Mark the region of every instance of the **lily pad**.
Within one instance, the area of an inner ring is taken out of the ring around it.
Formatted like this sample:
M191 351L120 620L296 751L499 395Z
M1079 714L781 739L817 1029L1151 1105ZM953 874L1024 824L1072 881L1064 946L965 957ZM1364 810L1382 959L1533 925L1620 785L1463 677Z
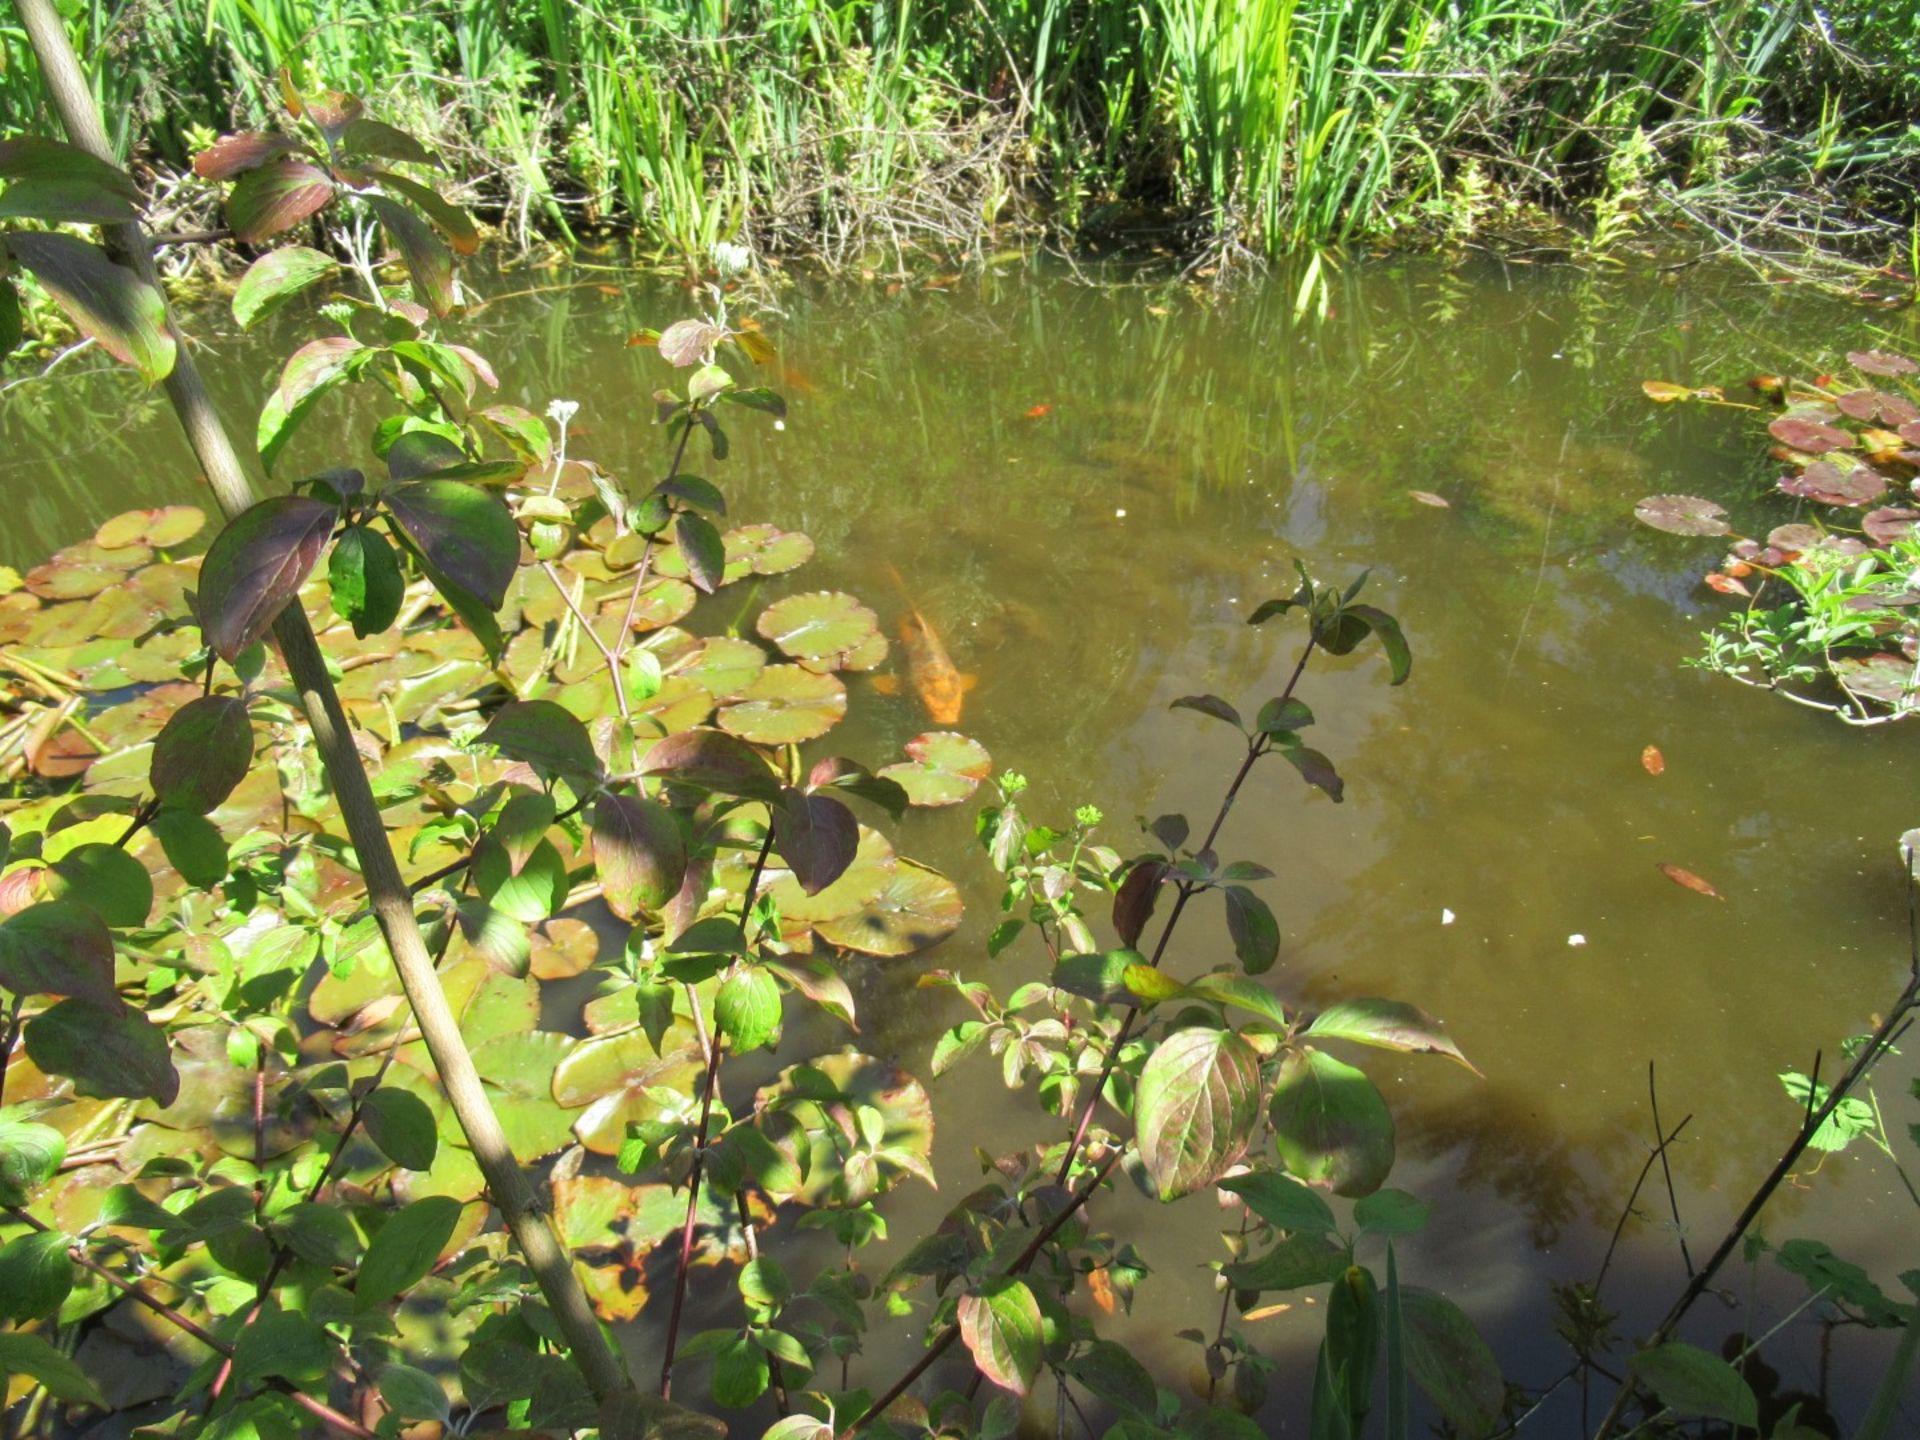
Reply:
M790 596L774 603L760 616L756 626L760 634L775 643L785 653L799 659L821 660L857 649L879 631L875 613L844 592L824 591Z
M728 561L744 560L755 574L768 576L790 572L811 559L815 552L814 542L804 533L783 531L770 524L753 524L727 531L724 537Z
M846 687L832 674L816 674L797 665L775 665L767 667L735 703L720 709L716 720L720 728L742 739L765 745L797 744L826 734L847 713Z
M833 945L874 956L897 957L928 950L950 936L960 924L965 909L958 890L945 876L915 861L899 859L893 877L881 894L853 914L817 925L818 935Z
M1835 658L1832 663L1837 678L1850 693L1897 710L1915 708L1920 702L1920 690L1915 689L1915 666L1901 657L1886 652L1863 657L1849 656Z
M575 1114L559 1105L552 1094L555 1070L575 1045L571 1037L542 1031L497 1036L473 1050L473 1060L493 1103L515 1159L529 1165L565 1147L570 1142ZM464 1144L460 1135L445 1137Z
M204 527L206 519L204 512L191 505L175 505L125 512L106 521L95 533L94 542L104 549L118 549L133 546L146 546L155 549L170 549L190 539Z
M1695 536L1723 535L1731 532L1724 508L1700 497L1681 495L1648 496L1636 504L1634 513L1639 520L1656 529L1673 534Z
M809 896L789 871L768 869L766 889L784 919L815 925L852 915L877 899L892 880L897 862L892 845L878 832L862 825L854 861L832 884ZM737 892L744 888L750 858L738 854L719 868L721 879Z
M657 1049L643 1030L636 1028L580 1042L554 1071L552 1097L563 1109L580 1112L573 1116L573 1131L583 1144L598 1154L617 1155L630 1123L654 1118L663 1112L662 1100L650 1091L691 1093L704 1067L687 1022L678 1019Z
M655 630L674 623L683 618L692 610L698 597L694 588L683 580L669 577L653 581L641 592L633 611L633 629L637 632ZM626 615L628 596L622 593L602 607L619 619Z
M725 636L716 636L705 641L704 645L681 664L676 673L693 679L716 700L723 701L739 698L749 690L767 666L767 656L760 647L747 640Z
M1839 466L1827 461L1816 461L1798 473L1781 477L1777 487L1785 493L1833 505L1864 506L1880 498L1888 488L1889 479L1866 465L1856 465L1843 472Z
M552 1184L553 1216L563 1245L573 1255L590 1302L600 1317L610 1322L630 1321L640 1314L649 1296L643 1269L649 1255L679 1229L684 1219L685 1202L671 1186L660 1184L629 1186L611 1177L585 1176L556 1179Z
M1846 357L1849 363L1863 373L1891 377L1920 372L1920 365L1906 355L1878 350L1848 352Z
M954 732L926 732L908 741L904 748L910 760L884 767L876 773L899 784L906 791L911 804L922 807L937 807L961 803L973 794L979 782L991 772L992 759L984 746L968 737Z
M1920 511L1894 507L1882 507L1866 513L1862 520L1863 531L1879 545L1886 546L1912 533L1916 522L1920 520Z
M599 941L594 929L583 921L567 918L550 919L535 929L530 938L531 948L530 973L539 980L546 981L572 978L591 968L597 958Z
M1780 417L1768 424L1769 433L1792 449L1807 454L1824 454L1836 449L1852 448L1856 442L1854 437L1846 431L1816 420L1789 415Z

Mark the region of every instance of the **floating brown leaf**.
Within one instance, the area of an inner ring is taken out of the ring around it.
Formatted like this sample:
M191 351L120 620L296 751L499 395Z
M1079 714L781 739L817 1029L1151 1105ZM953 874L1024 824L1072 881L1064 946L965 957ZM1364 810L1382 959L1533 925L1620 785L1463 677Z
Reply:
M1409 495L1418 502L1432 507L1445 509L1450 507L1450 502L1441 496L1432 492L1417 489L1408 491Z
M1642 766L1649 775L1657 776L1663 773L1666 765L1661 751L1655 746L1650 744L1643 748L1641 756Z
M1644 380L1641 387L1649 398L1658 403L1670 403L1689 399L1694 393L1690 387L1660 380Z
M1677 865L1667 862L1659 862L1657 868L1676 884L1702 895L1719 900L1725 899L1711 883L1699 876Z

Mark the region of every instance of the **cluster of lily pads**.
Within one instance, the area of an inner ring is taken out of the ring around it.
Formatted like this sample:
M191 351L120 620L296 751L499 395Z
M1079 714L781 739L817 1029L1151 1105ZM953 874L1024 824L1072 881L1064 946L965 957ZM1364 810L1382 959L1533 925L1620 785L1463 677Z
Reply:
M1876 723L1920 710L1920 459L1920 363L1890 351L1849 352L1850 378L1823 374L1806 383L1762 375L1749 384L1780 411L1767 425L1772 457L1785 465L1772 489L1796 502L1794 513L1755 535L1737 535L1724 506L1690 494L1648 496L1634 507L1640 521L1672 535L1735 537L1721 563L1703 579L1716 592L1745 599L1749 607L1707 634L1703 667L1833 711L1853 723ZM1718 387L1693 388L1650 380L1643 386L1653 401L1732 404ZM1784 603L1768 604L1770 580L1786 591Z

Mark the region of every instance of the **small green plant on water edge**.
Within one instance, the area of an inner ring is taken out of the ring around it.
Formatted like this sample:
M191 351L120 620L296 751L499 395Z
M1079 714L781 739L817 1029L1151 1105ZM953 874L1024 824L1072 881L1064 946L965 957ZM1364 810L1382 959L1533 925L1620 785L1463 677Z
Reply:
M1355 1436L1376 1407L1389 1440L1406 1435L1411 1382L1461 1431L1498 1431L1509 1402L1499 1371L1458 1306L1401 1281L1391 1242L1424 1226L1426 1205L1389 1186L1394 1122L1378 1089L1331 1044L1461 1056L1438 1023L1406 1003L1362 998L1306 1013L1261 980L1279 958L1278 922L1253 888L1268 872L1213 848L1257 762L1276 756L1334 801L1345 791L1297 690L1313 658L1378 641L1397 684L1412 660L1392 617L1310 577L1250 618L1305 622L1292 679L1251 718L1213 694L1175 702L1236 731L1242 751L1208 832L1164 815L1130 858L1099 845L1093 808L1059 831L1027 819L1010 776L980 833L1007 890L996 952L1026 937L1048 952L1047 979L1011 993L935 973L974 1012L936 1044L936 1074L985 1049L1071 1127L1061 1139L993 1158L987 1180L883 1274L861 1269L857 1252L885 1234L887 1193L930 1172L933 1097L910 1073L849 1046L787 1064L748 1096L725 1059L770 1047L804 1011L857 1036L853 968L926 950L959 924L955 887L857 819L968 799L991 762L966 736L926 734L891 766L800 754L845 715L849 675L887 663L875 615L842 592L759 594L811 556L806 537L758 524L723 531L725 497L685 467L693 444L722 461L733 409L781 414L778 396L736 382L721 357L765 355L766 339L724 301L654 337L684 383L653 398L671 458L661 482L634 488L568 451L572 411L486 404L493 369L436 329L440 253L402 222L385 231L411 272L411 294L383 285L367 242L349 251L361 290L325 307L337 330L297 350L263 407L256 445L266 459L341 386L368 386L396 407L371 433L374 473L337 465L257 504L215 487L228 519L199 563L171 558L199 521L181 509L116 517L0 603L11 658L41 685L69 778L16 797L1 857L0 1205L5 1207L0 1368L18 1379L21 1429L53 1433L62 1407L156 1405L150 1435L396 1434L408 1423L649 1437L718 1433L718 1422L684 1406L688 1365L721 1410L772 1397L782 1440L858 1431L1007 1435L1040 1382L1098 1399L1119 1436L1248 1437L1270 1364L1244 1331L1272 1293L1326 1287L1310 1433ZM1125 1173L1163 1201L1218 1189L1238 1207L1217 1319L1195 1330L1211 1383L1191 1407L1098 1330L1095 1311L1130 1302L1148 1267L1136 1245L1093 1229L1088 1207ZM191 425L194 373L140 264L64 236L73 320L160 376ZM1701 1377L1742 1416L1752 1397L1724 1360L1670 1340L1635 1357L1636 1380L1686 1414L1703 1414ZM108 208L125 184L43 141L0 155L58 181L13 203ZM891 1384L850 1373L874 1310L898 1319L926 1306L928 1356ZM600 1324L667 1309L659 1378L634 1389ZM141 1309L157 1317L184 1368L127 1393L120 1332ZM1234 958L1162 971L1183 914L1219 897ZM733 1323L680 1338L693 1268L724 1265L739 1296ZM236 305L285 298L331 275L276 250L254 262ZM323 131L305 204L374 209ZM798 1280L771 1250L788 1226L827 1231L845 1258ZM908 1393L956 1342L997 1396ZM735 585L748 597L725 625L699 602ZM1102 949L1081 900L1108 905L1116 946ZM610 917L605 938L567 912L596 900ZM548 1030L566 980L593 991Z
M1831 714L1851 725L1889 724L1920 708L1920 501L1920 366L1904 355L1873 349L1848 353L1852 379L1822 375L1808 385L1764 375L1750 384L1781 409L1767 427L1774 457L1787 467L1773 488L1796 503L1796 512L1758 538L1737 535L1720 565L1703 578L1719 594L1745 599L1746 607L1703 635L1703 655L1688 663ZM1726 509L1712 500L1683 494L1641 499L1634 514L1655 529L1686 536L1734 536ZM1732 405L1720 389L1647 380L1642 387L1653 401Z

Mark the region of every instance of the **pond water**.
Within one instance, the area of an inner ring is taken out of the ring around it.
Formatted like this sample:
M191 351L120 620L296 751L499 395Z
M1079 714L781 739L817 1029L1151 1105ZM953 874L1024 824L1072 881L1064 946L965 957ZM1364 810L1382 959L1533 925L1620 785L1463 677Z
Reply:
M1591 1278L1650 1148L1649 1066L1665 1122L1693 1116L1671 1159L1683 1234L1697 1264L1791 1136L1797 1119L1776 1072L1839 1067L1839 1045L1897 992L1907 961L1905 901L1893 840L1916 821L1913 726L1861 732L1679 666L1725 603L1696 583L1714 547L1641 529L1630 514L1638 496L1678 490L1727 499L1771 478L1742 413L1648 404L1642 378L1725 384L1867 343L1870 317L1812 296L1698 275L1679 285L1491 263L1462 270L1376 263L1338 276L1325 322L1296 325L1284 285L1213 300L1173 287L1094 289L1025 273L939 287L797 287L769 318L792 411L782 432L741 424L734 460L706 471L728 489L734 517L806 530L820 547L801 588L851 588L893 622L904 606L886 560L976 684L959 727L1033 782L1029 813L1058 820L1086 801L1104 809L1108 843L1134 850L1136 815L1211 816L1237 757L1230 732L1168 702L1207 689L1252 707L1281 688L1298 652L1298 632L1241 623L1259 600L1291 592L1295 557L1329 580L1370 568L1369 596L1401 617L1416 655L1412 681L1394 690L1371 650L1312 668L1301 690L1348 788L1338 807L1282 767L1259 770L1223 833L1222 857L1263 861L1284 938L1276 988L1308 1006L1359 994L1407 998L1442 1017L1485 1079L1440 1062L1370 1058L1400 1125L1396 1183L1436 1203L1430 1229L1400 1246L1401 1274L1466 1304L1515 1381L1539 1386L1563 1369L1547 1284ZM502 374L502 397L538 411L555 395L579 401L575 449L636 480L662 466L648 399L662 372L628 335L687 311L682 290L616 272L501 275L467 335ZM0 399L1 562L25 567L119 509L194 497L194 473L168 415L123 379L74 364ZM863 970L864 1046L923 1074L933 1038L957 1010L912 979L936 964L1008 987L1042 968L1036 949L984 958L998 888L961 809L908 816L899 844L954 876L970 905L965 928L931 956ZM1762 1227L1771 1239L1816 1235L1887 1283L1920 1254L1913 1205L1886 1159L1862 1144L1780 1195ZM1198 1353L1173 1332L1213 1324L1214 1214L1196 1199L1167 1219L1146 1200L1117 1199L1098 1218L1137 1235L1156 1271L1123 1338L1183 1374ZM906 1190L892 1208L895 1247L972 1186L975 1146L999 1149L1061 1133L982 1056L934 1085L942 1195ZM1606 1295L1627 1335L1649 1327L1685 1280L1658 1177L1627 1226ZM1850 1425L1888 1353L1875 1337L1844 1331L1827 1353L1808 1319L1768 1349L1784 1390L1817 1395ZM211 312L196 321L224 410L248 418L302 317L236 342ZM1282 1362L1268 1423L1302 1434L1318 1317L1300 1304L1249 1332ZM928 725L913 701L858 681L835 751L879 758ZM1750 1278L1737 1263L1688 1334L1711 1347L1744 1323ZM1183 929L1168 964L1178 974L1208 967L1229 943L1211 912ZM280 473L365 459L323 442L336 408L311 424ZM1806 1293L1767 1266L1757 1271L1754 1326L1771 1325ZM1911 1120L1911 1054L1886 1067L1878 1087L1894 1135ZM1571 1386L1536 1420L1541 1434L1574 1434L1581 1402ZM1673 884L1663 862L1706 876L1719 902ZM905 1356L915 1343L904 1328L872 1349Z

